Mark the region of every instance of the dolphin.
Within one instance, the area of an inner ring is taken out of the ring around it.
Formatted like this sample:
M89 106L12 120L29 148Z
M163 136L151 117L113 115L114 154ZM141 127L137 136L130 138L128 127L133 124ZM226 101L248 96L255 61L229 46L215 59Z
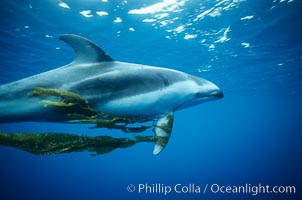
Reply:
M76 54L75 59L70 63L62 67L0 86L0 123L32 121L37 122L56 122L69 123L69 119L64 115L51 109L47 109L41 103L40 99L34 96L28 95L34 88L54 88L75 93L87 99L92 107L109 115L120 117L131 117L142 116L146 119L152 120L156 119L153 131L156 136L162 138L155 143L153 154L158 154L164 149L170 137L172 131L174 115L175 111L194 106L209 101L219 99L223 97L223 92L213 83L205 79L172 69L138 64L115 61L107 53L94 43L83 37L71 34L65 34L58 37L63 41L70 45L74 50Z

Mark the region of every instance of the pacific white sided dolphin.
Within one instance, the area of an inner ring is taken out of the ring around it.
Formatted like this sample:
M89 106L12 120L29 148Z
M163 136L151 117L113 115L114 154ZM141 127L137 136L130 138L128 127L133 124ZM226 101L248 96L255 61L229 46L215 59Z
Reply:
M146 119L157 119L154 130L155 135L163 139L155 143L153 153L158 154L166 145L168 141L172 130L174 115L175 111L209 101L222 98L224 93L213 83L207 80L178 71L172 69L136 64L115 61L94 43L80 36L70 34L66 34L59 37L68 44L76 51L76 58L70 63L62 67L17 81L0 86L0 123L28 121L44 122L64 122L68 123L70 119L64 115L45 107L37 97L28 95L34 88L53 88L78 94L88 100L90 106L111 116L124 117L129 117L142 116Z

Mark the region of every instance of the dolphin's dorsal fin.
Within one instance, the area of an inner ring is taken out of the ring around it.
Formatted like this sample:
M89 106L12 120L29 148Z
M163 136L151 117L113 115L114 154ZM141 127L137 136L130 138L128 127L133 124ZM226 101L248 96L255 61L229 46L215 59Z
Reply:
M85 38L77 35L71 34L64 34L58 38L67 43L73 48L76 53L76 57L73 62L74 63L78 64L85 63L91 63L104 62L115 61L108 55L98 46L92 42Z
M169 140L172 130L173 126L173 122L174 116L173 112L170 113L160 118L159 119L157 122L153 131L155 134L155 144L153 152L154 156L155 155L159 154L165 147Z

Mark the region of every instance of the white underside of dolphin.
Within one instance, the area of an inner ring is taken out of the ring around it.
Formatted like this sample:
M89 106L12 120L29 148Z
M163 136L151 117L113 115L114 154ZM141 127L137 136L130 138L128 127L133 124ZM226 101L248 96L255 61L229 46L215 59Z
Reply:
M70 34L61 35L60 39L72 46L77 55L74 61L69 64L59 68L14 82L0 86L0 122L39 121L46 121L65 122L63 117L46 112L44 107L39 102L38 98L26 95L36 87L53 88L73 92L82 96L90 102L94 108L113 116L125 117L140 116L150 119L158 119L154 129L155 136L160 138L155 144L153 153L158 154L166 145L170 137L172 129L174 116L174 112L180 109L187 108L208 101L222 98L223 94L217 86L211 82L204 79L171 69L115 61L94 43L82 37Z

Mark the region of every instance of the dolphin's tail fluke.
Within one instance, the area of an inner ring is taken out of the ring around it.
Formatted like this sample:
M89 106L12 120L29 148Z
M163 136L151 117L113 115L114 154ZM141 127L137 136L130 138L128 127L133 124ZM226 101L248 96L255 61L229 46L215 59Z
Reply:
M173 112L171 112L158 120L156 125L153 131L155 134L155 144L153 152L154 156L158 154L164 149L168 142L172 131L173 126L173 122L174 116Z

